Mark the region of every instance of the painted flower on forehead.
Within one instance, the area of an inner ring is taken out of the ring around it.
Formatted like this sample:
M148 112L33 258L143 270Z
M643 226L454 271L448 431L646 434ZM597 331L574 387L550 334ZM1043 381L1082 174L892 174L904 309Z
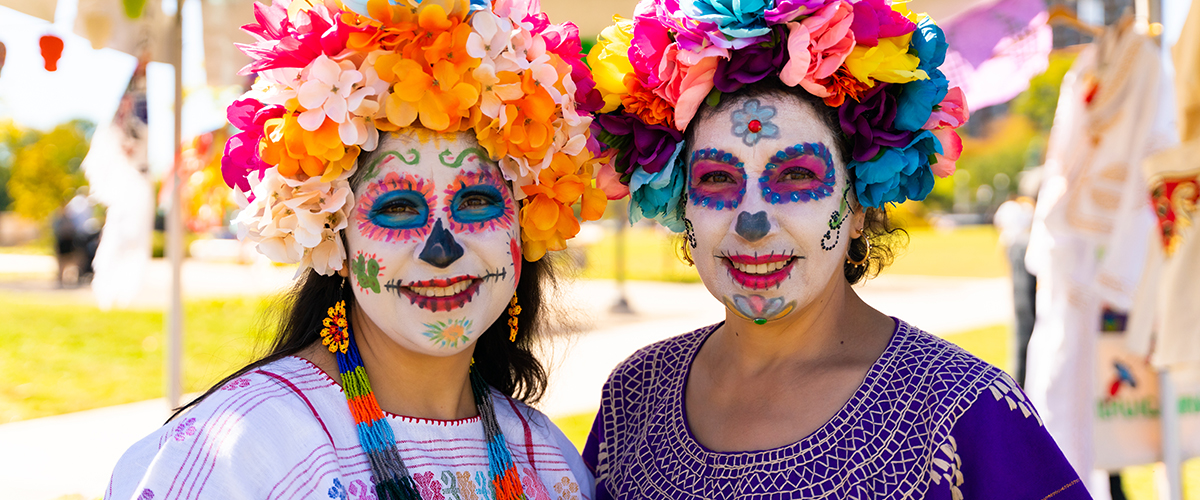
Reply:
M725 48L736 49L760 41L758 37L762 37L770 33L770 28L764 16L764 12L770 5L770 0L681 0L680 5L681 11L693 19L702 23L710 23L719 33L709 33L709 39L717 45Z
M733 123L731 130L732 134L742 139L743 143L749 146L753 146L762 138L774 138L779 136L779 127L772 122L776 112L774 108L761 106L757 99L748 99L742 108L731 113L731 119Z

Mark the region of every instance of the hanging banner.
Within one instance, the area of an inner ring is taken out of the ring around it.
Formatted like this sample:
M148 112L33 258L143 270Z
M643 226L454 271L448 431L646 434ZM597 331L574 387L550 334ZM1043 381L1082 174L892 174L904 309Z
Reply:
M25 14L39 18L49 22L53 22L58 0L0 0L0 6L9 8Z
M1162 436L1158 374L1145 357L1126 348L1125 332L1101 332L1097 348L1094 435L1095 469L1117 471L1125 467L1151 464L1162 460ZM1200 456L1200 382L1184 379L1175 381L1184 458Z
M970 109L978 109L1008 101L1028 88L1030 79L1046 70L1052 45L1052 31L1046 23L1048 17L1043 0L1009 0L975 8L941 24L950 47L941 69L951 84L962 88Z

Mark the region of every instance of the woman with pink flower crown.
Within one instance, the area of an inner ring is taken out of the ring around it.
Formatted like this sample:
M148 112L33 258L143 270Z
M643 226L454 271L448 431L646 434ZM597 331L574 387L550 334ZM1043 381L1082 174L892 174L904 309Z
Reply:
M595 186L595 173L606 160L591 132L592 113L603 105L583 56L576 26L551 24L534 0L344 0L275 0L269 5L255 4L256 23L245 27L258 41L242 47L254 60L243 72L259 75L252 89L229 108L229 120L241 130L227 143L222 172L243 207L235 222L241 235L273 261L300 265L270 351L178 411L166 425L133 446L117 463L106 499L211 499L320 498L365 500L592 499L594 479L573 446L547 417L529 406L546 388L546 372L533 353L554 270L544 257L578 232L580 221L602 216L607 196Z
M599 139L615 151L614 171L601 182L629 188L631 221L648 217L685 236L681 247L711 293L726 306L726 321L643 348L617 367L604 386L601 406L583 455L597 479L597 498L642 499L894 498L1042 500L1090 498L1022 392L1009 376L953 345L870 307L850 287L888 265L899 233L888 223L887 204L924 199L937 178L951 174L962 146L954 130L968 119L962 93L938 71L948 46L934 20L887 0L642 0L634 16L606 29L588 57L603 99Z

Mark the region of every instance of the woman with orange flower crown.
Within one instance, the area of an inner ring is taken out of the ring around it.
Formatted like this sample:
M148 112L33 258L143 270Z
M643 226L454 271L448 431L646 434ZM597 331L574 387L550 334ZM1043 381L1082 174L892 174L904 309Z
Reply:
M888 221L885 204L924 199L937 177L950 175L962 146L954 130L968 118L962 95L938 70L947 48L942 31L928 16L913 14L899 0L642 0L633 17L607 29L588 57L603 98L600 140L617 150L614 173L603 184L621 183L630 189L632 218L651 217L686 236L681 246L711 293L726 306L726 321L646 347L618 366L604 386L601 407L583 456L597 476L597 498L646 499L888 498L1057 500L1088 498L1088 494L1014 381L1002 372L949 343L867 306L850 286L887 265L896 235Z
M593 178L603 160L591 132L591 113L603 105L582 55L576 26L551 24L534 0L369 0L275 0L268 6L255 4L256 22L245 27L258 41L242 47L254 60L244 71L259 75L253 89L229 108L229 120L241 130L226 146L222 170L244 207L235 221L242 236L275 262L299 264L298 278L270 353L224 379L127 452L116 467L106 498L147 500L174 498L489 499L593 498L593 478L572 445L546 416L526 405L543 394L546 372L532 352L552 270L544 255L578 233L580 221L600 218L607 200Z

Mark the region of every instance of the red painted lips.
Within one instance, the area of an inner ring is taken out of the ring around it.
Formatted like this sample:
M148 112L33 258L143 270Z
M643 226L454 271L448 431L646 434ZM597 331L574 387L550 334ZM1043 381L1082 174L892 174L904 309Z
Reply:
M466 275L428 280L409 283L399 289L400 293L418 307L435 312L449 311L465 306L478 293L482 280L475 276Z
M775 287L790 276L791 271L798 257L778 254L752 256L748 255L729 255L724 258L728 271L735 282L748 289L761 290Z

